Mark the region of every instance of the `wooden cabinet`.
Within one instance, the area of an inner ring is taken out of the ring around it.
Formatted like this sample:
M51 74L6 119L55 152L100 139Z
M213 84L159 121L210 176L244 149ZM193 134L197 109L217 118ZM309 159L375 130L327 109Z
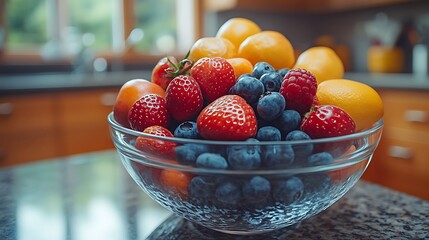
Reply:
M28 94L25 98L18 96L4 96L0 97L0 166L5 166L15 164L19 164L38 159L53 157L59 155L57 137L57 124L55 120L55 105L52 96L44 94Z
M85 90L64 92L58 96L59 109L58 110L58 116L61 146L62 153L66 155L112 148L114 147L109 134L109 129L107 121L107 116L112 110L117 93L117 89L103 89L101 90Z
M364 175L363 178L376 183L429 200L429 192L428 188L429 184L429 91L421 91L387 90L378 90L384 102L385 112L384 118L385 124L381 140L379 146L374 155L371 163Z
M8 166L73 154L114 148L108 130L107 116L112 109L119 87L110 87L112 88L48 92L40 93L9 95L0 97L0 167Z

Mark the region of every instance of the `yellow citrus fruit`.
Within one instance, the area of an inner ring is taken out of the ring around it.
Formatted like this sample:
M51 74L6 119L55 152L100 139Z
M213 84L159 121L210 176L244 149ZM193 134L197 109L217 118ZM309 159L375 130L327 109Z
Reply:
M226 59L231 65L233 67L235 76L236 79L242 75L243 74L247 73L251 74L253 70L253 64L248 60L244 58L229 58L231 59Z
M316 94L320 105L334 105L340 107L350 115L355 122L357 131L368 129L384 115L384 109L382 100L378 93L371 87L363 83L351 80L343 79L331 79L323 82L318 85L317 92Z
M217 32L216 37L220 37L225 38L231 41L235 46L238 49L241 43L248 37L254 34L261 32L260 27L254 22L248 19L244 18L231 18L222 25Z
M196 41L191 48L188 58L194 62L201 58L206 57L215 57L232 58L237 56L237 50L233 44L228 40L223 38L211 37L203 37Z
M300 68L305 69L309 71L314 74L319 84L320 83L329 79L339 79L343 78L344 72L344 66L341 60L334 50L328 47L320 46L318 47L313 47L306 50L300 54L293 68Z
M266 62L273 66L276 69L286 68L290 68L294 65L295 59L294 50L290 42L284 35L279 32L275 31L262 31L251 36L245 39L241 44L238 50L238 56L248 59L254 66L258 62Z

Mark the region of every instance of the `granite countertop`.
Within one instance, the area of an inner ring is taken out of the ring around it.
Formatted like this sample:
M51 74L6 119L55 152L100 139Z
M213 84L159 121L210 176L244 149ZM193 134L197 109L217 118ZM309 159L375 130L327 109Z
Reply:
M111 86L119 87L123 85L126 81L137 78L141 78L150 80L151 76L151 71L147 70L141 71L110 72L96 73L86 73L80 74L58 73L23 75L0 75L0 93L5 94L27 92L71 89L88 88L113 87ZM414 90L429 90L429 76L425 75L424 76L412 74L380 74L358 73L346 73L344 78L362 82L377 88L409 89Z
M36 163L8 168L0 169L0 239L44 239L48 240L77 239L172 239L176 240L183 239L429 239L429 202L362 181L358 182L343 198L326 210L296 226L253 237L233 237L200 227L173 215L155 202L142 192L125 171L115 151L104 151L43 161Z

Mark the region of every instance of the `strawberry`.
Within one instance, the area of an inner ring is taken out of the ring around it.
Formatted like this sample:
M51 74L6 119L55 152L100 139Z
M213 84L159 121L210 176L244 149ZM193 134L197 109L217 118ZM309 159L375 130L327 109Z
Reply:
M156 139L147 137L140 136L136 138L135 147L140 150L153 155L158 156L162 155L164 157L170 158L174 156L175 152L176 143L165 140ZM156 126L151 126L144 129L143 133L159 136L170 137L174 137L172 133L168 129L164 127L155 125Z
M325 138L332 137L336 137L355 133L355 123L348 113L336 106L332 105L320 105L314 107L305 117L302 122L300 129L309 135L313 139ZM342 153L351 147L352 141L348 140L325 145L323 144L319 145L320 150L331 152L331 154L336 156Z
M160 86L161 86L165 91L171 81L176 77L187 73L191 66L190 60L186 59L187 55L183 60L179 62L176 58L172 56L168 56L163 58L159 60L155 67L153 68L151 77L152 81Z
M205 57L198 60L191 68L189 72L192 77L197 81L200 87L205 101L209 103L222 96L227 94L229 90L235 83L235 77L234 70L231 64L225 59L220 57L216 57L212 58Z
M253 109L243 98L237 95L226 95L217 99L204 108L199 115L197 119L197 129L201 136L206 139L217 140L229 140L238 141L245 140L256 135L257 129L257 120Z
M186 120L190 120L198 114L202 108L204 101L202 95L201 90L198 84L193 77L189 76L181 75L172 80L167 88L166 93L166 99L167 109L171 116L176 120L182 122Z
M146 94L134 103L130 109L128 113L128 120L131 128L138 131L142 131L149 126L158 125L165 127L169 124L169 116L167 111L166 102L164 98L159 95L155 94Z

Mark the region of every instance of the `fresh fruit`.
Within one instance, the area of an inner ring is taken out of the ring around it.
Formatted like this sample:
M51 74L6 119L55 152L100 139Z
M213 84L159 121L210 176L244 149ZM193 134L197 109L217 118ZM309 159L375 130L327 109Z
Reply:
M232 58L237 57L237 50L233 43L228 40L224 38L212 37L203 37L196 41L191 48L189 54L188 59L194 62L202 58L208 57L210 58L217 57L228 58Z
M263 203L269 198L271 190L271 186L270 181L263 177L259 176L254 176L243 184L242 189L243 197L246 202L255 204L256 203Z
M248 74L252 73L253 67L252 63L248 60L244 58L230 58L226 60L230 63L234 70L235 77L237 80L240 76L244 74Z
M174 77L170 74L172 70L173 72L174 66L172 65L177 64L177 60L175 57L171 56L167 56L159 60L158 62L152 70L151 79L152 81L160 86L165 90L167 87L169 83L173 78Z
M234 140L238 141L245 140L254 136L255 136L257 129L257 123L255 114L252 108L244 99L237 95L225 95L215 100L202 110L197 119L197 129L201 136L206 139L217 140Z
M178 196L184 199L188 198L188 192L189 184L192 178L190 174L176 170L170 169L163 169L160 174L159 179L160 183L165 190L166 191L172 193L173 196Z
M210 179L200 176L194 176L190 182L189 187L189 194L192 199L204 200L208 200L212 198L213 198L215 185Z
M196 122L192 121L186 121L179 124L174 131L174 137L184 138L193 139L197 139L201 138L201 137L198 132Z
M265 74L275 72L275 71L274 67L269 64L270 63L264 62L257 62L254 66L254 67L252 71L252 76L258 79L259 79Z
M331 48L325 47L313 47L306 50L299 55L295 64L292 68L298 68L305 69L310 72L315 76L318 83L322 82L329 79L339 79L343 78L344 72L344 68L343 64L341 60L338 56Z
M239 170L243 170L256 169L260 166L261 162L261 152L258 146L248 145L244 145L242 146L232 146L228 148L227 153L227 157L228 163L230 168ZM254 142L257 144L259 141L255 139L251 138L245 141L248 142Z
M347 112L336 106L332 105L320 105L308 114L304 119L301 125L301 130L308 134L312 139L315 139L341 136L355 133L355 124L353 120Z
M377 92L371 87L365 84L351 80L341 79L327 80L318 85L317 96L320 105L334 105L340 107L350 115L356 124L356 131L360 131L371 128L374 123L381 119L384 113L383 103L381 98Z
M241 188L239 184L234 181L230 180L232 181L227 181L223 182L216 188L215 193L215 198L218 203L222 205L231 206L235 206L239 204L242 199L242 197Z
M269 121L271 121L277 118L281 115L285 108L286 104L285 97L284 99L283 95L278 92L266 92L259 100L257 104L257 110L258 116L264 120Z
M161 86L165 91L169 84L174 78L178 76L187 74L187 72L192 65L190 60L185 55L185 58L179 62L176 58L171 56L167 56L159 60L155 67L153 68L152 73L152 82L153 82Z
M260 78L260 80L263 84L265 88L265 91L275 92L279 92L283 79L279 73L277 72L270 72L272 73L267 73L263 74Z
M207 145L190 143L188 144L180 145L175 148L176 159L179 163L187 165L195 165L196 160L199 155L201 154L209 151Z
M233 43L237 50L241 43L248 37L257 33L261 31L260 27L254 22L251 20L243 18L231 18L222 25L218 30L215 37L219 37L227 39Z
M194 64L190 70L190 74L197 82L201 89L204 100L209 103L222 96L226 95L229 91L231 87L236 83L235 78L234 71L231 65L227 61L226 59L218 57L213 58L204 58L200 59Z
M196 166L200 168L219 169L226 169L228 168L228 164L225 158L219 154L213 153L202 153L197 157L196 162Z
M266 126L259 128L259 129L257 133L256 138L257 139L260 141L280 141L281 139L281 134L280 130L275 127L271 126Z
M261 156L262 160L262 164L261 165L270 169L275 169L281 167L286 167L293 163L295 158L295 154L293 149L291 145L265 145L262 152Z
M201 110L204 102L201 90L197 82L192 76L180 75L172 80L167 88L165 97L167 109L170 115L176 120L180 122L187 120L193 119Z
M287 204L290 204L297 201L302 197L304 190L304 185L302 181L297 177L289 177L291 178L282 179L274 182L272 188L272 194L274 199L279 202Z
M156 94L147 94L142 97L134 103L130 109L128 114L128 118L129 124L131 129L138 131L142 131L150 126L158 125L163 127L167 127L169 120L169 115L168 115L166 102L164 98Z
M326 152L319 152L309 156L307 160L307 164L310 166L318 166L331 164L334 160L333 156L330 153Z
M306 158L313 152L314 146L312 143L305 143L305 142L306 141L311 140L311 137L306 133L300 130L293 130L286 135L285 140L288 141L303 141L304 143L303 144L296 144L292 146L295 156L296 160L300 160L301 161Z
M298 111L302 115L309 111L311 106L312 106L317 89L317 82L314 76L309 72L303 69L291 69L285 76L279 91L284 97L286 101L286 109L292 109Z
M165 91L160 86L156 84L143 79L134 79L126 82L120 89L115 102L113 108L114 119L121 125L125 127L129 128L128 113L130 109L136 101L146 94L157 94L162 97L166 96L165 95Z
M254 77L245 75L245 76L240 77L239 79L229 91L229 94L233 94L238 95L245 99L248 104L252 105L258 102L259 99L263 94L265 92L263 83Z
M279 32L275 31L263 31L250 36L243 41L240 46L238 50L238 56L242 57L247 59L254 65L259 62L266 62L273 66L276 69L287 68L291 68L295 61L295 57L293 48L290 42L284 35Z
M153 138L142 136L136 138L135 147L140 150L157 156L161 155L170 158L175 155L175 151L176 143L169 141ZM143 133L149 134L157 136L169 137L173 137L173 134L167 129L161 126L151 126L144 129Z
M273 125L279 129L282 135L282 139L290 132L299 128L301 121L301 117L299 113L297 111L293 110L286 110L282 112L282 113L278 118L274 120Z

